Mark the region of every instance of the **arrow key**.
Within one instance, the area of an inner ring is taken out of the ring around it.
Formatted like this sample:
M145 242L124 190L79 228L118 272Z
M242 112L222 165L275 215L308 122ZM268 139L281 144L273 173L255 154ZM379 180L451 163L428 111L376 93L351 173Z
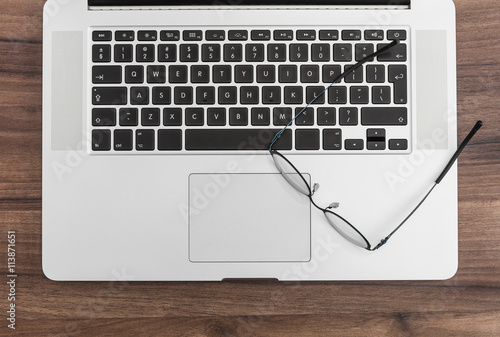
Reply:
M405 139L393 139L389 140L389 149L392 150L407 150L408 148L408 141Z

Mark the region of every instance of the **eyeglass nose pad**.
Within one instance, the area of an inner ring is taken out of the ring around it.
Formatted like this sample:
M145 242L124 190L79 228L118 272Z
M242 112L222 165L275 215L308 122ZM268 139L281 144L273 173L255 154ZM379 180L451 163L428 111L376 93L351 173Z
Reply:
M340 203L338 202L334 202L330 204L327 209L335 209L340 207Z
M313 186L312 190L312 194L310 195L314 195L317 190L319 190L320 186L318 183L314 183Z

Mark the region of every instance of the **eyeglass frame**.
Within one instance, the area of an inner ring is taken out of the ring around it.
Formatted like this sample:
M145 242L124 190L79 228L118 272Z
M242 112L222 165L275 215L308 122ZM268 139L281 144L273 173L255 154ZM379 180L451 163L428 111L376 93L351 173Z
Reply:
M347 69L341 74L327 87L310 102L282 129L276 133L269 147L269 151L278 170L284 176L276 162L275 156L277 155L287 162L290 166L299 176L309 191L308 197L313 206L323 212L327 220L334 229L347 240L357 246L372 252L377 250L388 242L388 241L407 221L420 207L428 197L437 185L441 182L453 165L465 147L476 133L483 125L482 121L477 121L475 125L458 148L444 169L435 181L433 185L417 205L403 221L391 232L374 247L370 243L364 235L354 226L344 218L331 210L337 207L336 203L332 204L325 208L318 206L313 199L313 197L319 185L314 184L312 188L299 170L282 154L273 148L274 144L278 141L284 132L304 111L335 84L367 62L382 54L399 43L399 40L394 40L392 43L382 48L376 52L368 56L351 67ZM327 213L334 215L343 221L355 231L366 243L366 247L359 245L342 233L328 218ZM286 181L300 193L298 189L284 177Z

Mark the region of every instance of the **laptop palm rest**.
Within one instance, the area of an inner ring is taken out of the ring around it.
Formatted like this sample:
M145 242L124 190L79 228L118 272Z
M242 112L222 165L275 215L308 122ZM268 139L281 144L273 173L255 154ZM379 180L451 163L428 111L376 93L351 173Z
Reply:
M311 252L311 208L309 199L292 188L280 174L191 174L189 180L189 257L191 262L306 262L310 260Z

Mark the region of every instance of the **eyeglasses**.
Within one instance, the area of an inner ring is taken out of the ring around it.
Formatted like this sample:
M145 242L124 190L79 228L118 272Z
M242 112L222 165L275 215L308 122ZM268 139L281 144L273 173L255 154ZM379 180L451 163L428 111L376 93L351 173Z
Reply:
M458 158L462 151L482 125L482 121L477 121L473 128L461 144L444 169L438 177L428 192L405 219L388 235L373 247L362 233L348 221L332 210L339 207L338 203L334 203L325 208L318 206L313 199L313 196L320 186L315 183L312 188L304 177L300 172L286 157L276 150L273 149L273 145L277 142L286 129L313 103L331 87L338 82L365 63L384 53L399 43L396 39L395 41L360 61L340 75L327 87L300 111L283 129L276 133L269 147L269 150L277 169L290 185L296 190L309 198L311 203L318 209L323 212L327 220L332 227L347 240L356 245L369 251L374 251L385 245L390 238L395 234L420 207L428 197L434 189L442 180Z

